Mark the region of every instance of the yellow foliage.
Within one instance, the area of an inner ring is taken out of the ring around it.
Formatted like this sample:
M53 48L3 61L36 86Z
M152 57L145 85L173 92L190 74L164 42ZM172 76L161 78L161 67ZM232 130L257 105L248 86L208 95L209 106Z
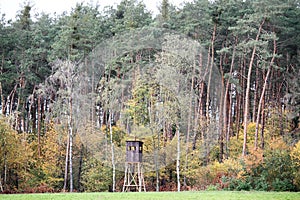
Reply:
M207 167L209 168L210 172L213 176L217 176L219 174L227 174L231 173L236 174L240 171L242 170L242 166L240 162L236 159L235 159L230 158L225 160L221 163L217 161L215 161Z
M201 167L203 160L202 162L202 158L199 156L200 154L199 150L193 150L192 152L188 154L188 170L187 170L181 173L189 177L193 178L195 175L195 174L199 168L200 165ZM185 158L186 154L182 157L183 161L182 163L181 161L182 166L180 167L184 168L185 162Z
M246 156L245 156L244 160L247 172L248 171L249 171L253 168L257 167L261 164L263 163L263 150L261 149L256 149L258 150L251 149L249 154Z
M54 185L58 183L58 182L62 180L61 178L57 178L61 175L61 168L62 170L61 161L65 155L65 151L63 146L59 144L59 135L56 130L55 132L54 125L55 124L49 124L48 129L45 136L41 138L41 155L40 160L41 164L41 168L46 177L45 182L50 185Z
M238 172L242 170L243 168L242 164L241 163L238 159L234 159L231 158L224 160L223 164L230 170L228 171Z
M199 167L199 166L191 171L187 175L188 178L193 179L194 183L199 186L200 186L200 189L204 189L209 185L214 185L219 184L219 187L222 188L227 187L226 185L227 183L223 181L224 176L230 179L231 178L238 177L243 171L243 167L241 163L240 163L238 159L228 158L230 159L226 159L221 163L215 161L210 164L206 166Z
M243 129L241 129L239 133L239 136L237 140L236 136L230 138L229 147L230 157L232 158L239 159L242 154L243 144L243 139L244 141L243 134ZM255 131L256 123L251 122L251 123L248 124L247 129L247 146L249 149L254 146L255 135Z
M281 137L277 137L279 138L274 138L270 140L269 146L268 149L272 151L275 150L289 150L290 148L286 143Z
M267 117L267 119L265 129L265 139L268 140L272 138L280 137L282 131L286 133L287 131L288 133L290 128L291 122L291 120L288 120L288 116L290 111L287 109L283 109L285 110L281 113L278 113L278 109L274 107L269 109L269 117Z
M19 178L19 187L22 188L22 184L27 181L33 176L29 172L32 163L36 162L33 157L33 153L32 146L27 141L27 134L19 134L10 127L5 118L0 117L0 165L2 166L6 165L8 174L9 177L9 173L17 173Z
M294 183L299 189L300 187L300 141L298 141L298 142L293 148L290 154L293 164L295 167L296 171L294 173Z
M293 148L290 154L293 162L296 166L300 167L300 141L298 141L298 142Z
M240 137L237 139L236 137L232 137L230 140L229 145L229 149L230 157L233 158L237 159L241 156L243 144L243 139L244 138Z

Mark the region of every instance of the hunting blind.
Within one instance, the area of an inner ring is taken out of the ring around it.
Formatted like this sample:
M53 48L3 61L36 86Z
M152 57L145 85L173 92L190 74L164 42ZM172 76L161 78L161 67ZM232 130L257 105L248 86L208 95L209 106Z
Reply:
M142 190L146 191L145 186L143 174L142 163L143 143L144 142L138 141L126 141L126 152L125 171L125 175L124 179L123 192L133 191L137 191L141 192Z

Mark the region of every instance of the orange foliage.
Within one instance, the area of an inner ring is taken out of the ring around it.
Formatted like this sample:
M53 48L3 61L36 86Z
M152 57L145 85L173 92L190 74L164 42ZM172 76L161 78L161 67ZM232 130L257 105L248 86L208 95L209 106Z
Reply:
M252 149L247 156L246 155L244 160L246 168L246 169L249 173L251 169L257 167L261 164L263 163L263 150L259 149L255 150L256 149Z

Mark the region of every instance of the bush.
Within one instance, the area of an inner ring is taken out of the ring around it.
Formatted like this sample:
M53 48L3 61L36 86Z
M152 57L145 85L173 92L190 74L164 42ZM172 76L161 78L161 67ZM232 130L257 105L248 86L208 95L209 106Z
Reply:
M292 161L294 171L293 172L294 178L293 183L295 186L295 190L299 191L300 189L300 141L298 141L298 142L293 148L290 154Z
M238 181L232 183L231 187L237 190L244 189L242 190L247 190L249 186L256 190L261 190L266 191L270 190L277 191L294 191L296 188L293 183L294 177L294 169L291 158L290 153L290 149L285 143L282 139L273 139L269 147L263 151L254 151L249 154L245 159L245 167L243 176L243 181L240 182Z
M254 186L254 190L263 191L268 191L269 189L269 185L264 176L260 176L260 177L255 180L254 179L253 186Z
M291 180L287 179L281 180L278 178L276 178L272 183L272 187L274 191L294 191L295 188Z
M252 188L249 182L247 181L235 178L234 178L230 180L229 183L228 189L231 190L244 191L248 191L252 189Z
M211 185L207 186L206 190L209 191L215 191L219 190L220 186L219 184L215 185Z
M85 191L90 192L102 192L109 191L109 189L112 184L112 179L111 181L112 174L111 169L99 161L95 159L90 159L84 163L84 172L82 175L82 180L81 182L83 187Z

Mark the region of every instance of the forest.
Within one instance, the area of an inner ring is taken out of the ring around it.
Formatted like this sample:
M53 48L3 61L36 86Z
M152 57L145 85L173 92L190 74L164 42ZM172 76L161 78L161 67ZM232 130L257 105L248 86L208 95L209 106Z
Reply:
M224 190L300 191L300 129L299 125L300 103L300 0L198 0L176 7L167 0L162 0L158 13L155 17L141 0L122 0L116 7L110 6L100 10L99 6L81 3L60 15L40 13L32 16L33 5L25 2L13 20L7 19L1 9L0 38L0 193L77 192L122 191L124 176L125 142L129 140L141 140L144 144L143 158L144 178L147 191Z

